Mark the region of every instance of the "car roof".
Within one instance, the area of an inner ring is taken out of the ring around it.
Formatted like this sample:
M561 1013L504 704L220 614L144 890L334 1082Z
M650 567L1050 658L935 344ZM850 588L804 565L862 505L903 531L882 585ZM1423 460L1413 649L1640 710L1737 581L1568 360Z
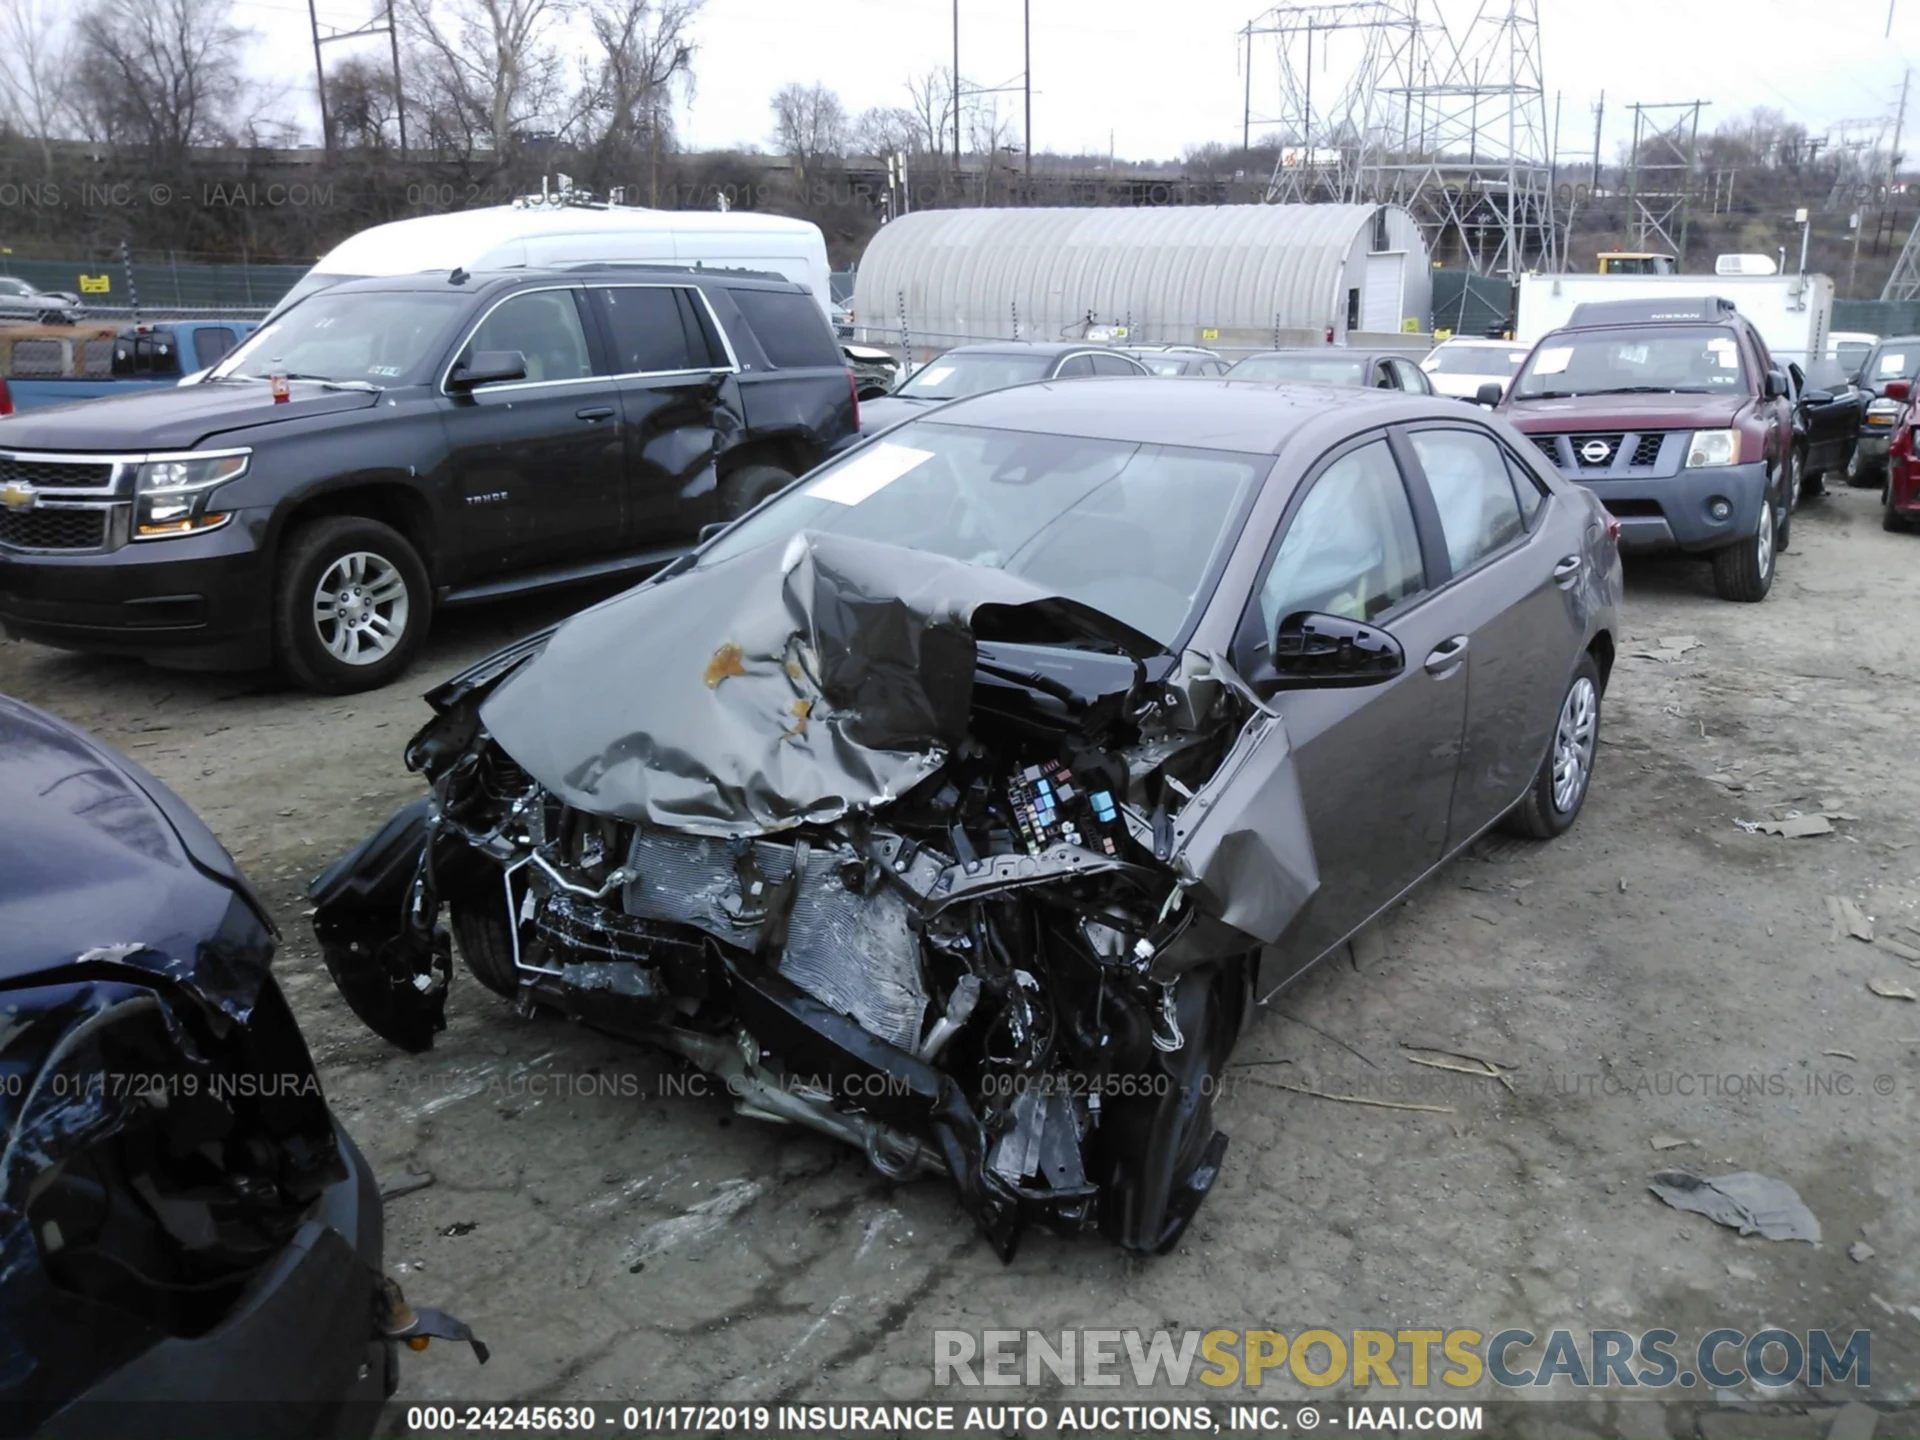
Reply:
M808 286L766 272L659 265L597 265L527 268L466 272L436 270L349 280L314 293L446 292L467 295L486 295L545 285L644 280L717 284L733 288L812 294ZM465 277L456 285L451 277L462 272Z
M1243 359L1290 358L1298 356L1313 357L1335 357L1368 358L1381 353L1394 353L1351 348L1343 346L1318 345L1283 347L1256 352L1243 357Z
M1425 419L1471 421L1458 400L1377 389L1194 377L1176 388L1148 375L1034 382L952 401L927 417L928 422L1249 453L1277 453L1297 438L1340 437L1371 425Z
M1450 337L1434 345L1435 350L1445 347L1512 350L1518 348L1529 348L1526 342L1482 337Z
M1877 348L1895 344L1904 345L1911 345L1920 342L1920 334L1909 334L1907 335L1896 335L1880 337L1876 343Z
M1056 356L1070 353L1111 351L1121 353L1114 347L1095 342L1079 341L1000 341L996 342L981 342L953 347L943 353L943 358L948 355L985 354Z

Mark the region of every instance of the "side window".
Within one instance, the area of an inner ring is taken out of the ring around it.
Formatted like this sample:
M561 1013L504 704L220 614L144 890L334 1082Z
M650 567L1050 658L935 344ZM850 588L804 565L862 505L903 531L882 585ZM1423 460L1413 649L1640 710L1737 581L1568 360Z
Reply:
M1389 361L1402 391L1415 394L1424 394L1428 392L1422 373L1409 361L1397 358Z
M1225 374L1227 368L1224 362L1216 360L1207 360L1202 363L1201 371L1204 375L1217 377Z
M732 298L774 368L845 367L845 358L821 308L809 292L731 288Z
M727 363L726 353L717 336L700 294L690 289L676 289L676 295L683 327L687 334L690 358L696 368L726 367Z
M657 373L698 369L691 355L685 323L677 297L677 287L611 286L594 288L589 291L607 326L612 348L611 366L614 374Z
M1455 430L1416 430L1409 436L1437 506L1453 572L1458 574L1523 533L1525 524L1503 453L1489 436Z
M1092 355L1080 354L1071 357L1062 363L1055 372L1054 378L1078 378L1092 375L1094 372Z
M1507 454L1506 460L1526 525L1531 530L1535 518L1546 498L1547 491L1538 478L1522 462Z
M1279 620L1299 611L1328 612L1367 622L1423 587L1423 571L1414 519L1398 467L1385 440L1371 442L1337 459L1320 475L1294 515L1259 592L1263 637L1271 637Z
M1374 388L1392 389L1397 387L1396 379L1388 361L1384 360L1379 360L1374 363L1373 371L1374 377L1371 383Z
M203 326L193 332L193 341L195 369L206 368L215 364L235 346L235 336L230 328L222 326Z
M462 354L462 360L480 351L520 351L525 358L528 382L547 382L585 378L593 373L581 318L571 290L543 290L513 296L494 309L475 331Z
M1140 369L1120 355L1096 355L1092 357L1093 373L1103 375L1136 375L1140 373Z

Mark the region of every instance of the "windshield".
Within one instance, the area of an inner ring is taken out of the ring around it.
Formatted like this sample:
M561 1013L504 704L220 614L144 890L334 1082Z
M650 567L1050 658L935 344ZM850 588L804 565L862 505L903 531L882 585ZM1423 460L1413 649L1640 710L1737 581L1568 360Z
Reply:
M1747 388L1738 344L1733 334L1724 329L1702 327L1693 329L1634 329L1561 332L1550 337L1535 351L1512 389L1516 399L1629 392L1690 393L1744 393Z
M949 353L938 358L920 369L895 392L902 397L930 400L945 400L964 397L1044 378L1051 363L1051 356L1002 353Z
M1362 359L1335 355L1308 354L1254 356L1241 360L1228 370L1228 378L1261 381L1302 381L1335 385L1356 386L1364 383L1365 363Z
M310 295L348 281L371 277L335 272L321 272L316 269L308 272L289 289L275 304L266 318L269 323L298 302Z
M1920 342L1904 341L1880 345L1874 350L1862 369L1862 384L1877 387L1896 379L1914 379L1920 371Z
M381 386L404 383L421 372L443 352L445 338L465 307L464 296L403 291L386 293L318 293L261 327L214 370L212 378L263 379L277 373L295 377Z
M1433 350L1420 364L1430 374L1484 376L1509 380L1518 370L1528 354L1526 348L1474 347L1453 347L1443 345Z
M1111 440L968 428L918 420L824 469L721 537L700 559L704 566L809 530L890 543L1016 574L1091 606L1170 646L1195 610L1215 558L1229 543L1245 501L1273 461L1269 456L1135 444Z
M1844 372L1849 375L1856 373L1872 348L1871 342L1862 341L1841 341L1834 344L1832 354L1833 358Z

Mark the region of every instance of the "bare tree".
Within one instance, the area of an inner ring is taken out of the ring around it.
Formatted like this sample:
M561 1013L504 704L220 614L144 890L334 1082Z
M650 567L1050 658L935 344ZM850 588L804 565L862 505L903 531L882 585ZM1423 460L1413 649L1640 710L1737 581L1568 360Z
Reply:
M926 153L938 155L947 150L953 130L954 110L954 78L951 69L937 68L908 79L906 87L910 98L910 109L923 140L923 147Z
M53 0L0 0L0 53L10 57L0 68L0 121L38 143L44 165L52 171L51 141L69 126L74 70L70 31Z
M658 204L660 156L673 148L672 104L676 93L691 94L694 82L692 24L704 0L589 0L587 19L597 50L583 65L583 81L569 129L577 145L589 155L595 187L606 188L644 153L647 163L649 204Z
M993 97L986 98L968 107L964 117L970 151L982 159L981 205L991 205L996 175L1004 159L1010 176L1012 168L1012 157L1018 150L1010 143L1014 128L1012 119L1001 115Z
M231 0L98 0L79 17L76 28L75 104L82 124L93 137L112 143L144 144L155 163L179 163L190 146L220 143L231 136L247 88L240 60L249 33L230 22Z
M781 152L791 160L803 185L811 178L821 158L843 156L849 147L849 127L845 109L836 93L817 82L809 87L790 83L777 93L771 103L775 119L775 138Z
M326 110L332 131L330 142L346 147L370 150L385 149L398 138L399 103L394 76L390 66L356 56L336 66L326 74Z
M484 142L502 162L511 156L521 135L554 120L562 89L560 58L550 39L554 26L571 8L569 0L405 0L398 17L408 36L412 59L411 73L420 87L432 142L443 148L471 149Z
M901 107L874 107L862 112L853 122L850 131L850 148L853 153L882 157L900 152L919 153L924 149L924 137L918 118L912 110Z

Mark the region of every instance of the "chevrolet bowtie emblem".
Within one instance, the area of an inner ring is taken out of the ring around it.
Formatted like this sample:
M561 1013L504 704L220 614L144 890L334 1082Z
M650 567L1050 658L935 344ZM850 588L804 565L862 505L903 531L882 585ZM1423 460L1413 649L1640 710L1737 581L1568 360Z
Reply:
M9 511L27 511L34 508L38 500L38 492L35 487L28 483L15 481L0 484L0 506Z

